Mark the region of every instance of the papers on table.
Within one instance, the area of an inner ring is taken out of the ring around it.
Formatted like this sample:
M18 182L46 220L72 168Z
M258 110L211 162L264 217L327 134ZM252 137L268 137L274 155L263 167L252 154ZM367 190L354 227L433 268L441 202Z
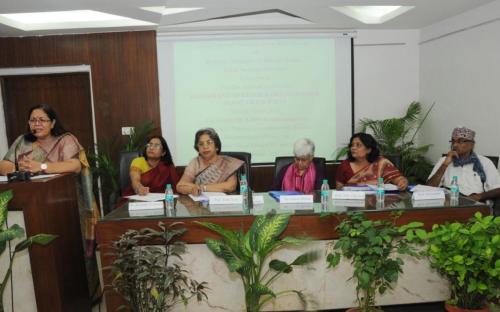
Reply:
M189 194L189 196L192 200L197 202L202 201L206 201L208 202L210 197L213 196L226 196L226 194L222 192L203 192L198 196L194 196L196 195Z
M32 175L31 180L35 180L49 178L54 177L60 175L58 174L40 174L38 175L33 176Z
M425 185L418 184L409 189L410 192L419 192L436 191L443 190L442 188L429 186Z
M131 200L148 202L163 201L165 198L165 194L163 193L149 193L146 195L135 195L127 196L125 197ZM179 195L174 195L174 198L177 198L178 196Z
M50 178L58 175L60 174L41 174L39 175L31 176L30 179L33 180L37 180L41 179ZM8 182L8 180L7 176L0 176L0 182Z

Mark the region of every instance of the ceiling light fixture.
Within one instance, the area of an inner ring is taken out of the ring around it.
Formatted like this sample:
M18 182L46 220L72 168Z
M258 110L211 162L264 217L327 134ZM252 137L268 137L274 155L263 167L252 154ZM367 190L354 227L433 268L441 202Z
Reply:
M72 11L43 12L23 13L0 14L0 23L19 29L26 31L38 30L61 29L92 28L134 26L140 26L155 25L154 23L106 13L90 10L76 10Z
M414 8L414 6L343 6L339 7L330 7L344 14L360 21L366 24L380 24L392 19Z
M202 7L186 8L169 8L162 6L156 6L154 7L141 7L141 9L146 10L152 12L159 13L163 15L168 15L182 13L197 10L203 9Z

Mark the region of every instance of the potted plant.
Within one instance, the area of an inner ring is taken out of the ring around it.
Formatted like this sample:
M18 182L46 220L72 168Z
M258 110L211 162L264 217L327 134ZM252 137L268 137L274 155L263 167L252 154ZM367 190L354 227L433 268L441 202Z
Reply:
M327 254L328 267L334 267L338 265L342 256L349 259L354 269L352 277L357 283L356 287L357 311L368 312L383 310L375 306L375 298L377 293L382 294L396 283L404 263L400 255L404 254L417 257L420 255L413 243L422 242L426 237L426 233L421 222L413 222L398 227L395 223L401 213L395 213L392 220L380 220L374 221L366 218L362 212L349 212L336 228L340 235L339 240L331 244ZM352 311L356 311L355 307Z
M185 252L185 243L177 239L186 232L185 228L180 229L176 228L179 223L174 223L169 226L159 222L160 231L149 228L138 230L129 230L120 237L121 238L112 245L116 251L116 258L109 268L113 277L112 288L123 296L133 311L143 312L167 311L180 302L187 304L190 298L195 297L199 301L206 299L206 283L197 281L190 278L182 263L182 256Z
M23 237L25 233L23 228L16 224L8 227L6 225L8 210L8 203L13 197L11 189L10 190L0 193L0 257L7 249L7 243L12 240ZM48 234L38 234L27 238L17 243L14 249L9 256L9 265L0 285L0 312L4 311L3 295L12 273L12 267L16 254L28 248L33 244L46 245L52 242L57 236Z
M301 245L310 241L305 238L285 237L280 240L280 236L288 225L290 215L284 214L270 214L257 216L248 232L228 230L217 224L206 222L195 222L215 232L221 236L222 240L206 239L207 247L218 257L225 261L230 271L239 274L243 282L246 307L247 311L259 312L267 302L285 294L296 293L304 306L306 305L305 295L300 290L288 290L275 292L270 288L272 283L283 273L291 273L294 266L301 266L311 263L319 258L319 251L314 251L303 253L290 263L276 259L271 260L267 269L264 265L267 258L276 250L288 245Z
M364 132L370 131L378 142L381 153L389 158L397 158L401 160L398 168L404 176L408 178L410 184L421 183L425 183L433 167L432 163L424 157L431 145L416 146L415 139L423 123L426 119L435 104L432 105L422 117L422 108L420 102L412 102L407 109L406 114L402 117L379 120L375 120L366 118L359 121L360 126L359 131ZM347 154L348 147L345 147L338 152L336 159L339 159Z
M451 298L446 304L446 310L451 311L468 311L472 310L487 311L486 305L487 301L497 302L500 298L500 218L491 216L483 217L478 211L467 223L463 224L458 222L441 225L434 225L432 231L428 233L428 247L427 251L430 258L431 266L437 269L439 273L448 279L451 292Z

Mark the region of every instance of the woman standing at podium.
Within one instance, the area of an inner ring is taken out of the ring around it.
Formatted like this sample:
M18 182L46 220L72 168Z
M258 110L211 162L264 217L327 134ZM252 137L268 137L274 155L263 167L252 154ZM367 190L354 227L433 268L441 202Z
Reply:
M86 260L87 275L89 286L89 293L93 293L99 284L95 262L94 250L95 242L95 225L99 217L99 213L92 191L92 178L89 165L83 148L74 135L64 129L54 110L48 104L41 104L31 108L28 115L27 132L16 139L0 163L0 174L5 175L16 170L34 173L73 173L78 174L76 179L81 231L85 242L84 249Z
M34 173L79 173L77 182L78 198L83 235L86 241L86 256L92 256L94 243L94 227L97 221L99 214L92 192L92 180L87 159L83 148L78 141L76 137L64 129L54 110L48 104L41 104L31 108L28 115L27 132L16 139L0 163L0 174L5 175L16 170Z

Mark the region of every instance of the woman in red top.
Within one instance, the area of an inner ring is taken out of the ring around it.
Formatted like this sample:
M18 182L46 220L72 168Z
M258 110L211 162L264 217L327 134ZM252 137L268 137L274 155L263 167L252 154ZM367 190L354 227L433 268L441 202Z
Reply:
M345 185L357 185L376 184L379 177L383 178L385 183L390 183L395 184L400 190L405 190L408 185L408 181L389 160L380 155L376 140L370 134L362 133L356 133L351 137L349 145L348 158L342 162L336 172L336 188L340 189Z

